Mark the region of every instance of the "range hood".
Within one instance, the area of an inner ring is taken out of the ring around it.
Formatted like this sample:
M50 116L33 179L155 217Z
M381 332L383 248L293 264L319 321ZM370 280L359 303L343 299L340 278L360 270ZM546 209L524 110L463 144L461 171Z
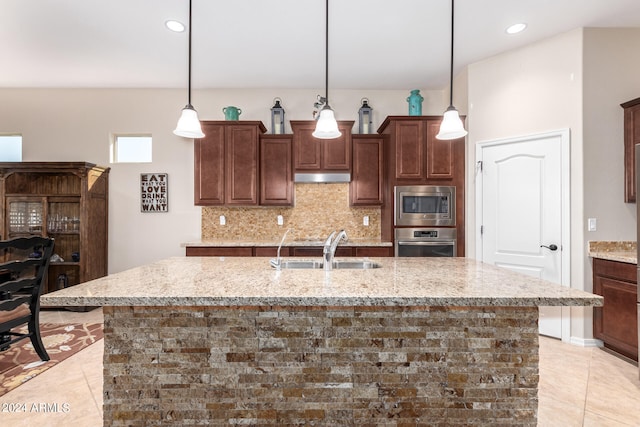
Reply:
M294 173L294 182L297 183L349 183L351 179L351 174L347 172L341 173L324 172L322 173Z

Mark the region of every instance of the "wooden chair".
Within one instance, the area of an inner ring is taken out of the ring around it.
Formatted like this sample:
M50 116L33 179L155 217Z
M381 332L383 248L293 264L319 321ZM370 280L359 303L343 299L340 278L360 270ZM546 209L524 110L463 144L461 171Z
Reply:
M9 240L0 241L0 270L5 278L0 280L0 352L9 349L10 345L29 336L35 350L43 361L48 361L49 357L41 340L39 325L40 297L50 258L53 252L54 244L54 239L34 236L17 238ZM15 332L14 329L24 324L28 324L28 331L24 333Z

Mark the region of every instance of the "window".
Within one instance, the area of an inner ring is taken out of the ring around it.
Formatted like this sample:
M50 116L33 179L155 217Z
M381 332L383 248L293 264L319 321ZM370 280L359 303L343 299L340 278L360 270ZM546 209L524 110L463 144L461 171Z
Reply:
M0 161L11 162L22 162L22 135L0 135Z
M152 163L152 137L149 135L115 135L113 139L111 157L111 163Z

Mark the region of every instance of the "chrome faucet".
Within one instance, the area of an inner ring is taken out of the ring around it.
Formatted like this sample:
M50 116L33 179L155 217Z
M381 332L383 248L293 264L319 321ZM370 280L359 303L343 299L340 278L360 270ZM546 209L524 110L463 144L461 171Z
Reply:
M325 271L331 271L333 266L333 261L338 244L342 240L346 241L348 237L345 231L346 230L342 230L336 234L336 230L332 232L327 239L324 244L323 253L323 263Z
M270 265L278 270L282 269L281 268L281 259L280 254L281 248L285 240L288 233L291 229L290 228L285 231L285 232L281 240L277 250L277 255L276 259L271 259L270 261Z

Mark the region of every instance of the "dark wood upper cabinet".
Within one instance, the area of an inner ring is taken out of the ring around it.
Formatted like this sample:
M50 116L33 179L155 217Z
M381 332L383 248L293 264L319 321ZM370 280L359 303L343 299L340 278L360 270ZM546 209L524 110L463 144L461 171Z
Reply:
M225 130L224 126L214 126L203 123L202 127L205 134L204 138L194 140L195 176L194 196L196 205L219 205L224 204L225 162Z
M436 140L442 117L438 116L389 116L380 127L379 132L389 136L390 144L390 152L395 160L392 169L392 177L400 184L424 184L441 180L457 180L457 174L464 174L463 170L455 170L460 156L464 157L464 138L453 140ZM463 151L459 153L461 146Z
M355 121L338 121L338 127L342 134L339 138L327 140L319 139L312 136L316 123L315 121L290 121L293 132L293 144L294 166L295 171L317 172L322 171L346 171L351 170L351 130Z
M393 124L394 130L393 130L395 146L395 178L400 179L423 180L426 178L425 167L425 122L421 120L398 120Z
M265 134L260 137L260 205L268 205L289 206L293 204L292 148L292 135L269 135Z
M267 131L261 122L253 121L203 121L202 126L205 134L204 138L194 140L194 196L196 205L258 205L258 179L259 135Z
M350 202L352 206L362 206L383 205L384 151L384 137L380 135L352 135L353 169L350 185Z
M426 175L427 179L439 179L452 180L455 176L454 145L456 140L439 140L435 137L439 131L441 120L436 121L430 121L426 122L427 129L426 146Z
M625 180L624 184L625 188L625 197L624 201L627 203L636 203L636 197L635 159L635 145L640 143L640 98L633 99L620 105L624 110L624 164Z
M259 152L258 125L232 125L226 127L225 145L226 151L226 165L227 171L225 191L225 201L227 205L256 205L258 202L258 164Z

